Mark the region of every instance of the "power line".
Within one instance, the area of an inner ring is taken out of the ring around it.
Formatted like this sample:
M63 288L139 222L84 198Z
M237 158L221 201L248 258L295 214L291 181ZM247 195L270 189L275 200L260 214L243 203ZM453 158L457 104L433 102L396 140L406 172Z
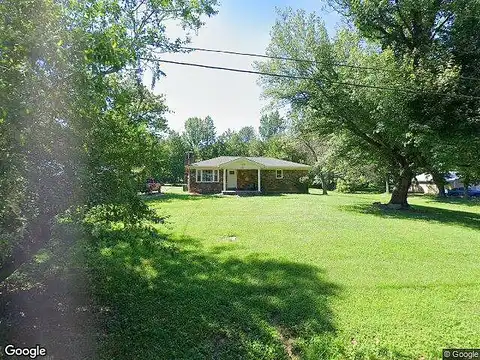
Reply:
M310 77L296 76L294 75L280 74L263 72L251 70L231 68L216 66L193 63L181 62L168 60L156 59L144 59L146 60L160 62L180 65L198 67L217 70L222 70L234 72L254 74L269 76L287 78L295 79L312 80L312 78Z
M232 68L194 63L157 59L152 59L144 58L144 60L167 63L186 66L204 68L209 69L252 74L276 77L303 80L317 80L312 77L283 74L264 72L251 70ZM328 81L333 84L357 87L393 91L399 91L416 94L420 94L422 93L413 89L389 87L373 85L345 82ZM480 97L462 94L434 93L437 95L458 97L462 97L480 100Z
M286 57L276 56L272 56L260 54L252 53L248 53L233 51L213 49L200 48L192 47L180 47L180 49L190 50L197 51L205 52L220 53L232 55L237 55L242 56L263 58L272 59L291 61L300 62L310 63L314 64L319 63L318 61L305 59ZM340 67L346 67L351 68L368 70L385 71L392 71L387 69L382 68L362 66L356 65L352 65L341 63L332 63L332 65Z
M191 47L181 46L180 49L204 52L221 53L221 54L236 55L250 57L256 57L261 58L281 60L307 63L316 64L320 63L319 61L306 59L295 58L291 57L273 56L261 54L233 51L228 50L210 49L205 48ZM352 65L338 62L334 62L330 64L338 67L343 67L355 69L366 70L379 71L388 72L392 72L392 69L388 69L379 67L373 67L357 65ZM459 78L469 80L480 81L480 78L464 76L459 76Z

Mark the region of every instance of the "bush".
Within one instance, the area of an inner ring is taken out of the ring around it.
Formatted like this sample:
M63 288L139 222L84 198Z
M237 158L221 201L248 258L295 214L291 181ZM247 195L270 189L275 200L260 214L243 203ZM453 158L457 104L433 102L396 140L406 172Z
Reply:
M354 180L346 179L338 179L336 185L336 190L343 193L366 192L380 192L384 191L384 184L379 181L369 180L362 176L358 177L360 178Z
M336 184L336 189L338 192L347 193L351 193L355 191L354 188L353 184L344 180L340 179L339 179Z
M2 268L4 263L8 258L11 254L13 248L20 242L19 238L15 234L3 231L4 230L0 229L0 268Z

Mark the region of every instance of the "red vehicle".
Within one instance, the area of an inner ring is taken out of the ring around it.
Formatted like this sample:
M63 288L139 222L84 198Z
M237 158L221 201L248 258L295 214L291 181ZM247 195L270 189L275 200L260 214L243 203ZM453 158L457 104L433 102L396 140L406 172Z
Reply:
M154 191L158 191L156 192L161 193L161 188L162 184L154 179L152 178L151 178L147 180L146 189L148 194L152 194L153 192Z

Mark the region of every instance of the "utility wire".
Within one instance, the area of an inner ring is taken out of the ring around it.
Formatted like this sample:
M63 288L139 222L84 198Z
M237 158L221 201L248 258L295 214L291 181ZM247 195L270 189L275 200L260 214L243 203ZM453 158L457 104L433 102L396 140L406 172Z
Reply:
M170 60L154 59L144 58L144 60L187 66L193 67L197 67L216 70L228 71L232 72L254 74L268 76L301 80L317 80L312 77L283 74L265 72L250 70L233 68L216 66L194 63L174 61ZM327 81L333 84L357 87L393 91L400 91L408 93L420 94L422 93L414 89L389 87L346 82ZM459 97L461 97L480 100L480 97L462 94L434 93L437 95Z
M261 54L240 52L234 51L224 50L182 46L180 49L195 51L217 53L242 56L253 57L282 60L315 64L320 63L319 61L289 57L276 56L272 56ZM334 62L330 64L338 67L343 67L355 69L366 70L378 71L389 72L393 70L384 68L345 64L345 63ZM459 78L469 80L480 81L480 78L463 76L459 76Z
M312 80L311 77L291 75L285 74L270 73L251 70L231 68L217 66L207 65L195 63L191 63L175 61L159 59L144 59L146 60L160 62L180 65L198 67L217 70L222 70L234 72L254 74L269 76L295 79Z
M262 55L264 54L246 53L233 51L212 49L201 48L191 47L180 47L180 49L190 50L194 51L209 52L218 53L243 56L282 60L300 62L309 63L313 64L320 63L318 61L305 59L286 57L276 56ZM362 66L356 65L352 65L341 63L331 63L335 66L352 68L368 70L385 71L392 71L387 69L382 68Z

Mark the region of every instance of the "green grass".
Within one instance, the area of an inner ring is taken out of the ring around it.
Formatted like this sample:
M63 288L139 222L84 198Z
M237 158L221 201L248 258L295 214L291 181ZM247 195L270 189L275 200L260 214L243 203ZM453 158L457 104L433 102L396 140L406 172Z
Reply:
M410 199L413 211L381 211L370 207L371 202L388 200L382 195L312 194L244 197L190 196L182 193L176 188L166 188L166 195L149 197L149 203L161 214L169 214L166 225L158 225L159 234L156 239L144 233L117 229L102 238L97 250L88 254L88 263L93 269L94 300L108 311L102 321L105 325L100 357L104 359L381 359L441 359L441 349L478 347L480 343L480 206L465 202L440 202L423 196Z

